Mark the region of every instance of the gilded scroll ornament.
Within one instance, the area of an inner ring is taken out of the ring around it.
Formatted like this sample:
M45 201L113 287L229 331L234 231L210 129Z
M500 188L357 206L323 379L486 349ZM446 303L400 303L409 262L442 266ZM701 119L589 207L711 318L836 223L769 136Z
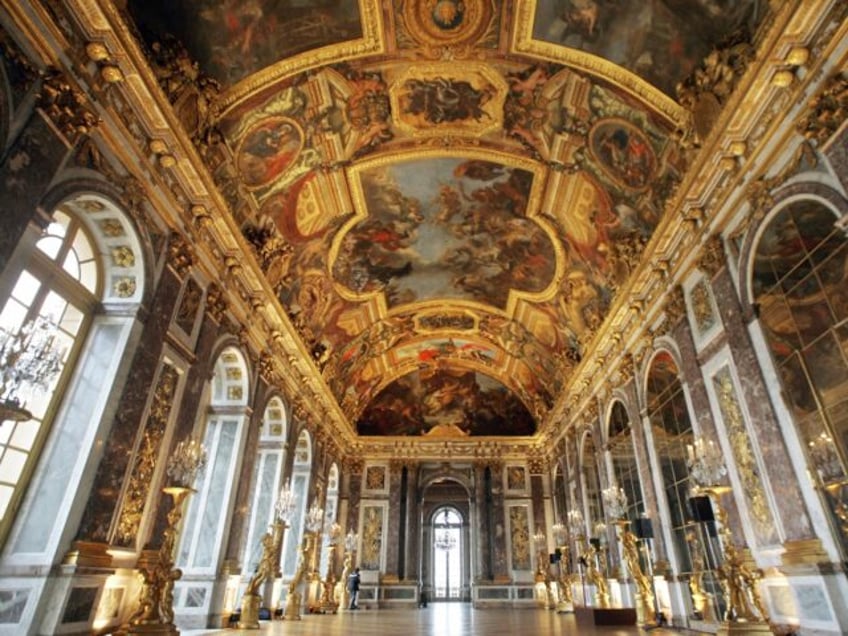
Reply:
M80 136L88 136L100 120L91 108L82 92L73 88L65 75L54 69L50 69L43 74L41 89L38 94L37 104L53 122L64 136L73 144Z
M368 570L379 570L381 565L382 539L384 511L382 507L376 506L367 506L365 510L363 525L360 559L361 567Z
M530 535L528 523L528 510L526 506L511 506L509 511L512 551L512 570L531 570L531 554Z
M729 369L724 366L713 378L721 412L733 453L742 489L752 521L752 525L757 542L763 546L774 545L780 540L760 474L760 469L757 462Z
M821 144L828 140L848 117L848 75L840 73L830 79L823 90L810 101L807 112L798 125L799 132L809 139Z

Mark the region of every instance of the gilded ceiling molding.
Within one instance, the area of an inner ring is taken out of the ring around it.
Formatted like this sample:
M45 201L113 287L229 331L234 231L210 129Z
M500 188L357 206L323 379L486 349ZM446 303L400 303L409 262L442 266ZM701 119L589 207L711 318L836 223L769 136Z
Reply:
M167 256L167 265L181 278L185 278L189 273L195 261L196 257L192 247L180 233L172 231L168 239Z
M686 304L684 291L680 285L674 285L667 296L666 299L664 310L670 325L676 325L681 318L686 315Z
M561 63L570 67L597 77L601 80L618 88L650 106L677 129L684 130L690 127L690 114L672 99L633 73L605 59L586 52L533 39L534 2L523 1L517 4L513 36L510 46L511 51Z
M804 137L821 145L825 143L848 118L848 76L845 71L832 76L814 98L809 101L805 114L797 125L797 129Z
M695 132L697 136L696 142L707 137L715 124L723 108L754 56L751 33L744 29L732 34L728 38L709 53L698 68L687 78L678 84L677 92L680 104L692 113Z
M699 268L712 278L727 264L727 255L724 244L723 237L719 234L711 236L704 245L698 264Z
M100 121L83 92L75 88L64 73L54 68L50 68L42 73L42 83L37 95L36 104L51 120L64 137L73 145L83 136L88 136Z
M205 310L207 315L215 322L219 325L223 325L229 310L225 292L218 284L212 282L207 289Z

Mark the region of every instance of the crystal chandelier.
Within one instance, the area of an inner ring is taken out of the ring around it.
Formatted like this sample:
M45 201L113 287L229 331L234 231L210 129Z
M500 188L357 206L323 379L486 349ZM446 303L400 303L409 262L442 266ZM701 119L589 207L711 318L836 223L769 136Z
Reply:
M565 525L560 522L558 522L552 525L552 531L557 545L564 545L567 540L567 531Z
M583 516L579 510L573 509L574 510L569 510L567 516L569 529L572 536L580 536L584 534L585 530L585 526Z
M607 517L612 520L620 519L624 517L627 509L627 497L622 487L611 486L602 490L602 498Z
M316 500L312 505L307 513L306 520L306 527L309 532L314 533L318 533L321 529L323 524L324 512L322 506L321 508Z
M722 477L728 473L719 447L711 440L707 440L701 436L693 440L693 444L687 445L687 464L692 478L697 486L704 487L719 485Z
M437 550L449 551L455 548L457 543L457 539L455 535L447 529L443 529L436 532L434 545Z
M276 519L285 523L289 521L294 511L296 503L294 493L290 485L288 478L280 490L276 501L274 509Z
M184 488L192 488L198 473L206 466L207 454L205 447L197 439L190 438L180 441L167 462L166 473L171 481L171 485Z
M38 389L46 392L61 369L66 349L57 340L57 324L45 316L37 316L34 320L27 321L20 329L13 333L0 328L0 410L3 419L10 419L20 421L31 419L32 415L22 407L20 395Z

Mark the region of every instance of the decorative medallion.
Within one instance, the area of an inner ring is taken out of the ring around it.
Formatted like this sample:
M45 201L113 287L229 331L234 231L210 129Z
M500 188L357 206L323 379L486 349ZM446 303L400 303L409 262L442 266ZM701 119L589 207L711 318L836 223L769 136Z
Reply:
M269 184L286 171L296 160L302 148L304 140L303 134L295 121L287 117L276 116L264 119L250 128L236 150L236 163L246 186L251 189L260 188Z
M638 128L626 120L614 118L600 120L592 129L589 136L590 149L605 174L617 184L624 187L637 190L643 190L650 184L656 170L656 158L648 140Z
M414 38L422 44L431 46L463 44L479 38L485 31L492 18L492 9L491 4L482 0L410 0L404 4L403 14L406 24Z

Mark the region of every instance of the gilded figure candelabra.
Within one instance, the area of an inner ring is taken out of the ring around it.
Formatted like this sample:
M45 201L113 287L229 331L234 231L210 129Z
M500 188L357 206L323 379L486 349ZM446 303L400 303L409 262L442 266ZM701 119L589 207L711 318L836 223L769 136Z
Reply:
M563 523L557 523L552 526L552 529L557 546L558 556L558 566L559 576L557 581L558 591L558 600L556 608L558 613L568 613L574 611L572 587L575 575L571 571L571 566L570 549L568 543L568 533Z
M173 595L174 584L182 575L181 570L174 567L174 555L177 543L179 525L183 514L183 506L188 495L194 491L192 487L197 474L206 464L206 449L194 439L178 443L165 471L172 484L163 488L163 493L172 498L172 505L168 514L159 549L147 549L142 551L137 566L142 577L142 587L137 608L122 631L127 634L179 634L174 624Z
M294 509L294 494L287 480L280 492L274 508L274 520L269 527L271 531L264 534L262 538L262 555L256 571L249 581L242 599L241 615L237 626L241 629L259 629L259 619L260 609L263 598L261 587L265 584L265 592L264 596L266 600L270 598L274 579L278 572L279 555L284 531L287 527L287 523Z
M294 576L289 584L288 588L284 618L288 620L301 620L300 611L302 603L302 594L298 589L302 582L310 565L323 519L323 510L315 501L307 513L306 530L304 534L298 566Z
M691 475L699 490L709 496L714 506L715 516L720 527L719 531L723 554L722 562L716 570L727 606L720 634L734 633L742 631L747 633L768 632L768 617L757 586L762 572L752 565L748 550L739 548L735 543L728 522L727 513L721 505L721 496L732 489L728 486L718 484L727 471L720 450L714 442L698 438L688 448L688 462Z
M545 609L550 609L554 606L551 601L549 562L547 551L547 544L546 535L539 529L533 536L537 552L537 565L535 578L538 588L544 586L543 596L539 596L539 605Z
M335 572L335 553L339 536L341 533L341 527L338 523L333 523L328 526L326 530L328 541L327 570L325 577L322 582L323 590L319 608L322 613L336 613L338 610L338 604L335 599L335 586L337 582Z

